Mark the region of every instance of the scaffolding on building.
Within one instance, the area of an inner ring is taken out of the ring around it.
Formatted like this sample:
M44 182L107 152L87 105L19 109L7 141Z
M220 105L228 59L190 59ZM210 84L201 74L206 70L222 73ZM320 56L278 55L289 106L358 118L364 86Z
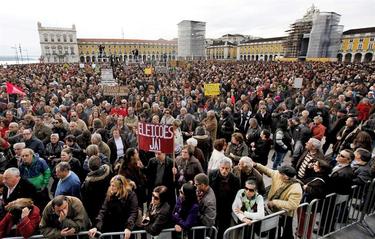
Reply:
M205 42L206 22L183 20L178 25L178 59L186 59L190 60L199 59L205 59Z
M338 25L340 21L340 15L336 13L332 12L323 12L318 15L314 16L313 22L313 26L311 30L309 44L307 54L307 58L336 58L339 48L342 36L343 30L343 25Z
M288 33L288 37L284 43L285 55L285 57L290 58L297 58L300 56L302 49L302 41L304 37L306 34L310 34L313 24L313 19L314 15L319 14L319 10L313 5L312 6L307 12L302 19L297 20L296 22L290 25L290 29L286 31Z

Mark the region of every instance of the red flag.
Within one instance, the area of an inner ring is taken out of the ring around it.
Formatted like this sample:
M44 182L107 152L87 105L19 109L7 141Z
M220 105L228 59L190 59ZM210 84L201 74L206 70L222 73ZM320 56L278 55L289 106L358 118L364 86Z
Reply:
M26 94L27 93L23 92L23 90L9 82L6 82L6 88L7 94L17 94L25 96Z

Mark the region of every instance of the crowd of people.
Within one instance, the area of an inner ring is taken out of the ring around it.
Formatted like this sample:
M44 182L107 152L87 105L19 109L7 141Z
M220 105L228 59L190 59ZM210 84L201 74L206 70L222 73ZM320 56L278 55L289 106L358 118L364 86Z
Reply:
M231 62L201 61L186 63L182 67L166 68L147 76L142 65L125 66L119 65L113 69L119 84L127 86L128 92L123 96L103 96L100 83L100 65L81 68L76 64L35 64L0 67L1 94L0 99L0 170L1 176L0 237L15 236L27 237L40 233L49 239L72 235L86 230L91 238L101 232L123 232L126 239L130 238L132 230L143 229L152 235L159 235L165 227L189 234L189 229L198 225L217 227L221 239L225 230L236 223L247 223L264 218L266 214L283 210L287 211L281 237L294 239L293 218L300 203L324 198L326 194L350 195L352 185L363 185L375 177L375 164L372 155L375 142L375 63L351 64L308 62ZM161 152L146 152L138 149L137 134L138 122L173 125L175 157ZM220 94L216 96L205 96L204 83L220 83ZM6 95L5 82L10 82L24 91L26 96ZM338 216L331 208L319 208L322 218ZM323 234L334 230L334 226L319 228L317 233ZM303 78L303 88L294 88L295 78ZM263 177L271 177L271 184L267 191Z

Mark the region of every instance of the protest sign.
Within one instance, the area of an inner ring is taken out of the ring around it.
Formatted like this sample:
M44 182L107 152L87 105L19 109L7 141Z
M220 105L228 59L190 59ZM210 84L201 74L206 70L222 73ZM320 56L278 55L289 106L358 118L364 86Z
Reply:
M174 141L173 126L171 125L157 124L153 124L149 123L139 122L138 125L138 141L139 149L143 150L147 152L152 151L150 152L155 152L159 151L168 154L172 154L174 151Z

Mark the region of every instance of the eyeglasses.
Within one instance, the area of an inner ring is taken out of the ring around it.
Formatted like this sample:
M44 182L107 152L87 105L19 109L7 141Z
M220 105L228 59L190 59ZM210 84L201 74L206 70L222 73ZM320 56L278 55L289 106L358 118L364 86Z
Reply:
M156 200L160 200L160 197L159 197L154 194L152 194L152 197Z
M244 189L246 190L244 191L255 192L255 189L253 188L249 188L245 187Z

